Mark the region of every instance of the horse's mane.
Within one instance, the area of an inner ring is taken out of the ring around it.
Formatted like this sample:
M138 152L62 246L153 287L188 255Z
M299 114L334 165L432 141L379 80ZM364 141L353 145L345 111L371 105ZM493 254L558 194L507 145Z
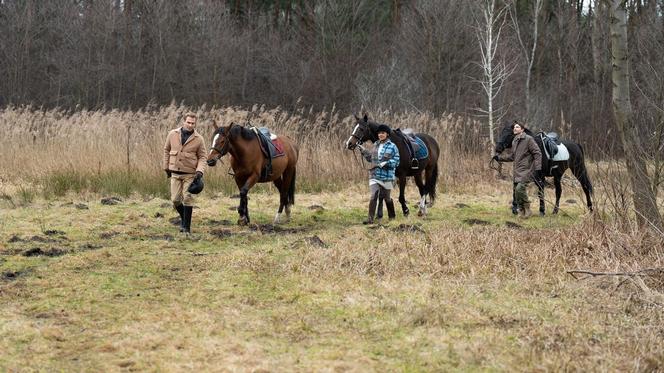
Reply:
M234 137L238 136L239 135L242 139L247 140L251 140L255 138L256 138L256 134L251 130L243 126L239 125L236 125L231 128L230 135Z

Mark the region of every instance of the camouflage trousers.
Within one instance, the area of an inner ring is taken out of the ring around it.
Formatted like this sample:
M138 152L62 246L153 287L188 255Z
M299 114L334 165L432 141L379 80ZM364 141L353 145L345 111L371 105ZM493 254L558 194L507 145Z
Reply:
M529 183L530 182L517 182L514 191L514 200L516 204L519 208L523 206L523 204L530 203L530 201L528 197L527 190Z

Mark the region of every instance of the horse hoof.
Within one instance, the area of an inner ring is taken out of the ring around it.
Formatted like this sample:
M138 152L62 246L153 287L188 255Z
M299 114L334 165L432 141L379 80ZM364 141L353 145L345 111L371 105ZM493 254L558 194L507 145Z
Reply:
M558 208L554 208L552 213L555 215L556 213L557 215L559 211Z
M544 211L540 211L539 214L539 215L543 217L544 215L545 217L545 212Z
M248 220L247 218L243 217L242 217L238 219L237 224L241 226L247 225L249 221Z

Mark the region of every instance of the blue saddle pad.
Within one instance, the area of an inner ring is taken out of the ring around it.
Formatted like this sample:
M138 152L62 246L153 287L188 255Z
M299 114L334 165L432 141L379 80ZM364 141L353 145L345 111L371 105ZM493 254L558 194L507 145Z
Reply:
M414 151L415 153L415 158L420 159L424 159L428 157L429 153L427 148L423 140L416 136L414 136L415 142L418 145Z

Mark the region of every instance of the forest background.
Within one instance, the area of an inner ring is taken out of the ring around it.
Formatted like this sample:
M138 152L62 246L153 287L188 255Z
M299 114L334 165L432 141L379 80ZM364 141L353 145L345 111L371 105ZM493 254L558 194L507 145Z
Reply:
M29 105L38 108L90 109L137 109L169 104L173 101L187 105L249 106L257 103L290 111L302 106L319 111L332 108L352 114L362 109L459 114L475 118L487 104L480 85L484 72L479 63L482 57L476 33L482 26L482 1L428 0L390 0L312 1L295 0L159 1L122 0L108 1L25 1L0 1L0 106ZM535 18L534 1L519 0L512 2L496 1L496 9L509 4L511 13L504 13L504 26L497 42L496 61L506 62L512 71L494 103L508 119L521 119L541 129L555 130L584 144L592 157L620 154L620 144L611 107L610 20L606 6L595 0L545 0ZM632 100L642 134L661 133L664 86L664 38L664 1L632 0L627 1ZM536 40L536 50L529 70L529 57ZM650 149L660 149L661 137Z
M177 126L179 111L164 116L164 107L197 108L205 121L227 108L248 113L239 122L263 119L256 112L273 112L272 125L295 137L326 131L340 138L347 136L350 114L364 112L396 127L411 127L436 134L452 154L469 153L488 160L498 125L518 118L532 128L556 132L583 145L587 158L602 161L625 158L631 181L631 189L636 192L635 210L648 211L647 218L661 228L661 217L656 210L657 193L664 180L664 65L664 2L660 0L632 0L614 3L597 0L518 0L514 1L390 0L306 1L302 0L152 1L128 0L98 1L0 1L0 104L5 121L15 122L7 140L20 149L43 151L59 137L73 138L74 126L66 123L72 115L101 132L88 131L98 138L106 130L110 138L126 137L122 158L130 170L133 152L144 138L153 147L155 130ZM619 60L611 39L623 25L626 30L624 60ZM93 124L84 118L114 111L120 124L106 125L97 117ZM624 70L624 85L611 75ZM141 168L146 159L132 159ZM161 112L167 123L151 114ZM653 191L641 199L642 190ZM83 135L79 141L92 142Z

